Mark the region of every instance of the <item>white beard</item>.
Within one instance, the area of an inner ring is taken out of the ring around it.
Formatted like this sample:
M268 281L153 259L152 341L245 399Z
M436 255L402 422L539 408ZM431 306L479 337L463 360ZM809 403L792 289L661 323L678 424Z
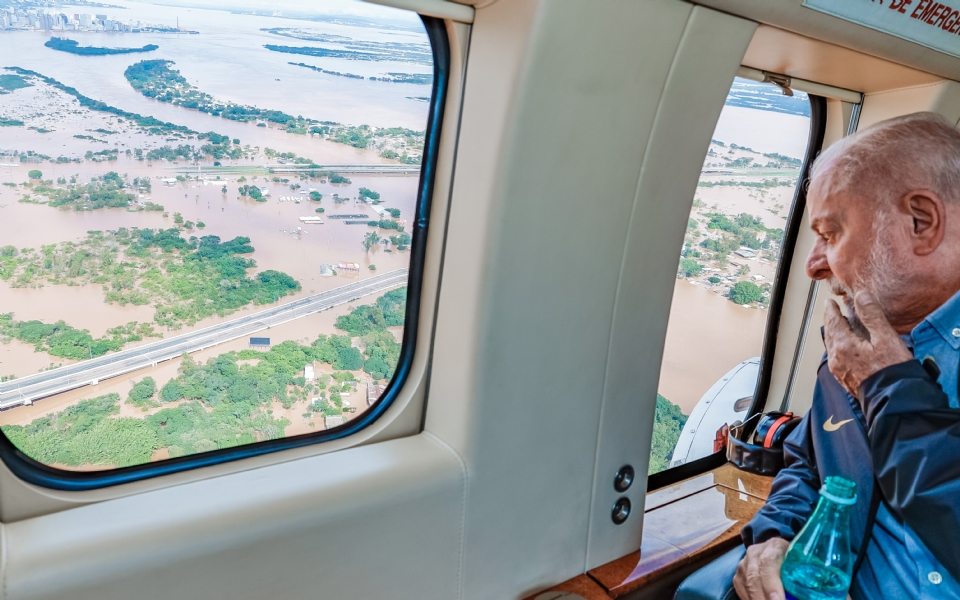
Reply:
M848 286L839 281L836 277L831 277L827 280L833 293L842 298L848 313L847 319L854 332L864 339L869 339L869 334L856 313L854 299L857 293L869 292L883 311L889 317L888 310L893 299L902 298L908 286L901 275L905 273L906 268L902 261L894 253L889 245L882 243L882 234L889 220L886 214L878 214L875 222L874 235L868 259L852 284Z

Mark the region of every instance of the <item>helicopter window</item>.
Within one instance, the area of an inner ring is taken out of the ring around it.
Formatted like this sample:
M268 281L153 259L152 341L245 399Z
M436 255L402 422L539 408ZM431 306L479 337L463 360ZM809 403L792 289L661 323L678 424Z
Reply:
M448 49L442 21L358 1L328 3L301 15L196 8L177 17L174 9L130 5L122 14L66 14L54 8L0 8L0 53L9 58L0 69L0 338L0 455L17 474L31 482L63 489L87 489L345 436L377 419L400 388L413 355L427 210L433 183L422 176L435 153Z
M788 97L779 86L737 78L733 83L706 155L680 255L660 375L649 474L654 474L715 454L722 425L744 419L749 413L762 367L760 358L768 318L784 236L808 144L812 108L807 94L795 90Z

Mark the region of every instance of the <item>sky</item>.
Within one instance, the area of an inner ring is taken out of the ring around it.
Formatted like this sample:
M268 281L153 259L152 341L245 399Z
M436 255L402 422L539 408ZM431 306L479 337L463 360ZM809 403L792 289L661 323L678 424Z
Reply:
M387 19L401 23L419 26L420 21L416 13L382 6L357 0L186 0L160 0L154 1L132 0L138 2L160 5L233 11L233 10L267 12L280 11L286 16L296 16L311 17L337 15L367 18Z

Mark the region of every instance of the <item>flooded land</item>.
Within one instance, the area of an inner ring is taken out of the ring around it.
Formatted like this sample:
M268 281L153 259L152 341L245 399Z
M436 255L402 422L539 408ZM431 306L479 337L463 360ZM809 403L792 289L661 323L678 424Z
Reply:
M107 17L48 9L15 9L0 26L0 209L0 378L15 386L26 376L173 337L408 266L433 68L429 43L419 19L401 11L363 6L363 17L309 15L302 19L119 1ZM268 346L251 347L247 336L221 343L179 358L0 412L4 433L27 454L55 466L82 470L109 468L332 428L359 416L385 389L398 363L405 310L405 286L395 285L257 334L271 339Z

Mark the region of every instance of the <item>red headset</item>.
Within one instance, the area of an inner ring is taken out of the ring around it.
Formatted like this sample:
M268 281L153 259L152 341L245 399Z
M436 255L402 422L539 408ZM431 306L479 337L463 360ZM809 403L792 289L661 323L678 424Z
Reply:
M785 439L797 426L802 419L791 412L769 412L761 415L753 435L753 444L737 439L744 427L745 423L736 423L730 427L726 447L727 459L740 469L763 475L773 475L784 467L783 444Z

